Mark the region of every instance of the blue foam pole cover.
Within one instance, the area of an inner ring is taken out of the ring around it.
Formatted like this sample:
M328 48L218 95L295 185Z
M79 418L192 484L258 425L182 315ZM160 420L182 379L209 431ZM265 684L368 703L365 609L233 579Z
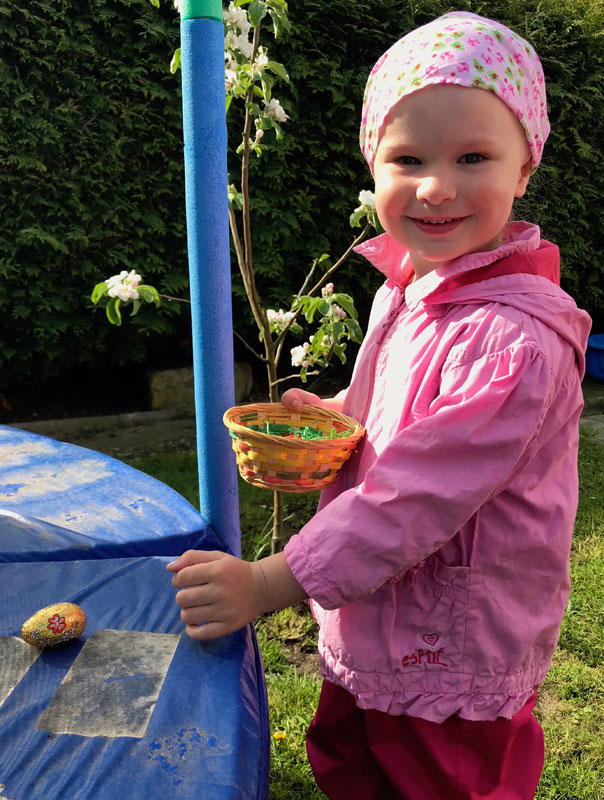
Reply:
M224 73L224 26L219 20L203 18L181 20L181 52L186 210L191 299L197 438L201 513L231 553L240 555L240 539L236 466L228 432L222 422L223 411L234 404L234 373L227 184L227 140Z

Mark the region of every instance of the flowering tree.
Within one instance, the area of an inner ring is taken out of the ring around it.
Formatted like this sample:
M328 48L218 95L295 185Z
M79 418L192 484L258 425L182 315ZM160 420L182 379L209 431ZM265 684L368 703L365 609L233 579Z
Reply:
M266 45L260 43L264 21L271 20L274 37L278 37L290 30L286 0L234 0L223 13L225 28L225 87L227 112L234 100L244 103L245 113L241 142L236 150L240 157L240 189L233 183L229 184L229 223L234 250L251 310L258 329L262 352L251 346L249 342L234 332L247 349L266 366L269 399L275 403L279 398L281 383L297 378L305 382L308 375L316 375L328 366L333 355L345 363L347 341L361 342L362 336L352 296L334 291L332 276L377 222L373 192L363 191L359 195L359 204L350 215L350 225L361 229L345 252L333 262L327 253L314 258L301 288L293 297L290 310L264 309L256 285L253 258L249 179L250 159L253 154L259 158L269 147L266 134L273 130L277 139L284 135L282 127L290 118L272 91L277 81L290 81L284 66L270 59ZM132 315L137 313L142 303L154 303L157 307L164 296L152 287L140 283L141 277L133 272L124 272L96 285L92 295L93 303L106 302L107 317L112 324L121 324L120 305L132 303ZM290 349L291 362L297 371L285 377L278 378L278 368L288 334L302 337L301 316L309 325L319 325L306 341ZM283 516L282 496L274 492L272 552L281 548ZM180 53L177 49L172 60L171 69L174 73L180 66ZM178 9L181 0L172 0ZM157 7L160 0L149 0Z

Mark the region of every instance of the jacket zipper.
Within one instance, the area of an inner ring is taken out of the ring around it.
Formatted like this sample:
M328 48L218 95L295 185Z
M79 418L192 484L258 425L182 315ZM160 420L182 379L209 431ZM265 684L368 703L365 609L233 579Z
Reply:
M382 330L378 338L375 343L370 364L370 383L367 399L362 418L360 421L363 426L366 423L373 393L375 382L375 375L377 364L377 360L381 346L387 334L389 328L391 327L405 302L404 290L399 289L399 299L396 307L391 309L386 320L382 325Z

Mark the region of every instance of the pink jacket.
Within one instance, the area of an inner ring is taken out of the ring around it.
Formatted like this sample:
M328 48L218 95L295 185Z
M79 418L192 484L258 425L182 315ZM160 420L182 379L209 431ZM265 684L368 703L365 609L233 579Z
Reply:
M285 546L286 561L309 596L320 627L319 647L324 677L354 693L358 706L440 722L454 713L472 721L514 716L547 674L569 592L569 552L577 502L578 422L583 403L580 383L590 319L553 280L558 270L558 248L540 238L538 227L512 222L505 243L496 250L463 256L407 286L411 270L404 250L386 233L356 248L389 278L376 295L367 332L342 409L363 422L368 433L334 485L323 492L316 516Z

